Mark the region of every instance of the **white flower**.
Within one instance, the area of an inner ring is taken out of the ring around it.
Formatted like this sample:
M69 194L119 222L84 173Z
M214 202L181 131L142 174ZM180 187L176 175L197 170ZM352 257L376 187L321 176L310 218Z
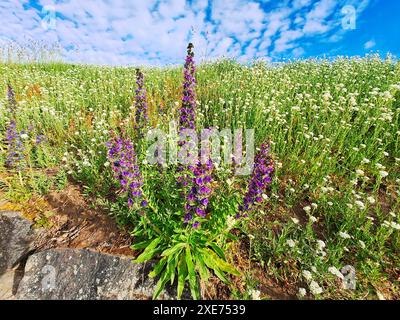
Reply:
M394 229L399 230L400 230L400 224L399 224L395 222L391 222L390 226Z
M310 206L307 206L303 207L303 210L307 213L309 213L311 211L311 207Z
M365 249L366 245L365 244L362 240L359 240L360 247L363 249Z
M364 175L364 171L360 169L357 169L356 172L357 175L363 176Z
M322 293L323 290L322 289L318 284L317 282L313 281L312 280L309 286L310 290L313 295L317 295Z
M339 232L339 236L343 238L344 239L350 239L351 237L348 233L344 232Z
M385 168L382 164L378 163L376 163L376 168L379 169L384 169Z
M313 223L317 222L318 219L314 216L311 215L310 217L310 221Z
M267 201L268 199L269 201L269 199L268 195L264 194L262 194L262 198Z
M228 229L230 229L235 225L236 221L236 219L232 216L228 216L227 219L227 223Z
M312 280L312 274L311 272L307 270L303 270L302 274L304 278L308 281Z
M370 162L370 160L366 158L365 158L361 161L365 164L371 163Z
M25 140L29 138L28 134L24 133L20 135L21 139Z
M312 272L317 273L317 270L315 266L312 266L311 268Z
M365 207L364 203L358 200L356 202L355 200L355 204L362 210L366 208Z
M314 209L315 209L319 206L315 203L311 203L311 207Z
M260 291L258 290L253 290L255 289L249 291L249 292L253 300L260 300Z
M295 242L294 240L290 239L289 238L286 242L289 247L292 248L294 247L296 243Z
M370 204L374 204L375 202L375 198L371 196L367 198L367 199Z
M305 288L299 288L298 292L298 296L301 298L305 297L307 292Z
M110 165L110 161L109 163L108 161L104 163L104 167L109 167Z
M290 219L294 222L292 223L298 224L299 223L299 219L293 217Z
M329 266L328 271L334 275L335 275L341 279L344 279L344 277L342 273L335 267L330 267Z
M384 177L388 176L388 172L387 172L383 170L381 170L380 172L379 170L379 174L382 178L386 178Z
M318 250L322 251L326 246L325 242L321 240L317 240L317 246Z

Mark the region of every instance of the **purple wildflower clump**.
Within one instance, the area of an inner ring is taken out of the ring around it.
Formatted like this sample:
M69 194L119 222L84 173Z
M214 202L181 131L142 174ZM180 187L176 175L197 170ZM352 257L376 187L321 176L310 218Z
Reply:
M213 164L210 158L205 164L199 162L195 165L189 166L188 168L192 173L192 177L187 184L189 188L189 190L186 196L185 213L184 222L187 223L195 219L196 216L203 218L207 216L208 211L207 210L212 189L211 185L212 183L212 176ZM200 222L196 221L191 225L195 228L198 228Z
M194 62L194 54L193 49L194 47L192 43L189 43L187 50L187 54L184 67L184 76L183 91L182 104L180 110L180 115L179 120L180 130L185 129L195 129L195 114L196 102L195 87L196 83L195 72L196 70Z
M140 132L148 123L148 108L146 100L147 100L146 95L146 91L144 87L144 76L140 69L136 69L136 80L137 88L135 91L136 94L135 99L135 129ZM141 133L138 134L141 135Z
M7 97L9 109L11 116L11 117L15 119L17 106L15 97L15 93L10 83L7 86Z
M25 147L23 141L23 137L27 136L27 134L23 129L20 133L17 129L16 116L17 106L15 97L15 93L10 83L7 86L7 97L10 116L10 121L7 128L6 135L6 139L8 147L7 151L6 164L7 168L21 168L23 164L23 160L25 159Z
M272 178L274 171L274 163L270 154L270 146L265 143L261 145L260 151L256 154L254 166L253 170L249 184L248 189L243 201L243 205L239 206L239 212L236 217L238 218L242 216L247 217L249 212L251 212L255 205L261 203L263 200L262 194L269 190L269 188L272 182Z
M131 207L135 202L135 200L140 200L142 208L143 207L147 206L147 202L143 198L142 187L143 181L137 161L137 158L132 141L128 138L122 137L118 137L114 135L107 144L108 152L108 158L111 164L112 170L115 178L119 183L123 192L128 194L128 206Z
M25 147L22 140L22 137L25 133L25 131L18 132L16 126L16 122L12 118L8 126L6 134L6 138L8 146L6 162L6 166L9 168L20 167L22 166L22 162L25 157L24 150L25 152Z

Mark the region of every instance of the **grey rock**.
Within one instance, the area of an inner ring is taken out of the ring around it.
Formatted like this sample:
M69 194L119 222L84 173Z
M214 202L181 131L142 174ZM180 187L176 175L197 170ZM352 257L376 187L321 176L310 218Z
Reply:
M0 275L13 268L22 260L23 260L31 249L31 245L34 239L34 233L32 229L32 223L26 218L22 217L20 213L7 211L0 211Z
M14 299L14 291L13 293L15 275L16 271L14 270L9 270L4 273L4 274L0 275L0 300L10 300Z
M33 254L29 258L25 266L25 273L19 285L16 295L16 299L40 299L51 300L55 299L68 300L114 300L151 299L157 280L148 277L148 273L152 270L153 263L133 263L130 258L95 252L87 249L52 249ZM159 298L164 299L171 299L175 296L172 289L168 289Z

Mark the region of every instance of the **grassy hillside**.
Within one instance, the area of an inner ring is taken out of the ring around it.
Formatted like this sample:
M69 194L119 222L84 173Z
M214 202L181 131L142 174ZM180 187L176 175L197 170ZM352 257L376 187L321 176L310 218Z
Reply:
M342 59L334 61L301 61L279 65L256 64L247 66L231 61L221 61L197 66L197 94L196 127L201 128L213 126L219 128L254 128L257 147L269 140L276 168L270 192L264 195L264 201L236 231L239 240L223 244L228 260L242 272L240 280L229 284L230 298L249 298L260 290L262 297L270 297L263 289L264 279L270 279L295 296L301 287L309 298L400 298L400 73L400 64L370 56L362 59ZM106 145L111 131L123 127L131 134L135 91L135 69L61 64L3 64L0 69L0 186L3 197L13 203L24 203L33 197L42 197L52 188L62 188L69 183L79 184L94 204L102 207L112 214L121 226L135 224L140 218L132 216L124 204L115 199L115 186L107 160ZM168 122L178 118L182 92L182 68L144 68L150 126L168 130ZM175 186L174 176L141 164L147 192L157 208L167 207L181 214L182 200L178 196L172 200L166 196L173 194ZM228 202L236 211L239 200L246 190L246 177L233 176L228 168L221 167L215 174L219 179L211 200L211 210L221 210L217 204ZM16 124L20 134L26 132L28 137L24 140L23 161L11 169L6 167L8 149L7 132L11 118L6 94L8 82L14 87L17 110ZM343 290L340 269L347 265L354 267L356 276L356 290ZM44 141L38 144L32 142L39 135ZM48 171L56 171L50 177Z

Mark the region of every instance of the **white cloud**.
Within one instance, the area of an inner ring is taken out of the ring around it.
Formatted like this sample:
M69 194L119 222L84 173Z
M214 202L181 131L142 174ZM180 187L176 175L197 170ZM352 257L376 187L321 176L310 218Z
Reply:
M318 2L313 8L306 16L306 21L303 30L304 33L311 34L323 33L328 31L335 25L331 21L327 21L327 18L333 13L335 8L338 3L336 0L322 0Z
M373 40L369 40L371 41L367 41L364 45L364 49L366 49L367 50L372 48L376 46L376 42Z
M328 19L333 16L337 17L341 4L358 2L357 12L361 12L368 4L369 0L358 1L354 0L320 0L316 2L309 0L299 0L285 1L285 5L270 1L242 0L191 0L112 0L65 0L54 3L50 0L39 0L40 5L54 5L58 14L55 30L44 30L41 25L41 12L29 5L29 0L2 0L0 7L2 14L2 22L0 26L0 39L11 39L20 43L26 43L28 39L48 43L59 42L64 49L63 54L66 60L74 62L79 61L100 64L151 64L180 63L184 58L188 40L195 43L196 59L232 56L242 60L263 57L270 59L275 54L287 53L293 56L301 56L305 49L299 44L305 37L326 36L341 22ZM271 4L271 9L267 12L261 2Z

